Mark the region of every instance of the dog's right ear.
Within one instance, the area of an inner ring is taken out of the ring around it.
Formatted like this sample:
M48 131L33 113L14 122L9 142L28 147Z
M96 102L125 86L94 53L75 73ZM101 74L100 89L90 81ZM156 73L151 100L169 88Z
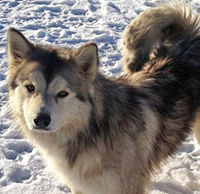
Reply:
M91 81L93 80L98 70L99 63L98 54L98 48L96 44L94 43L89 43L75 50L74 51L72 55L73 58L77 66L78 72L84 77Z
M17 30L13 28L10 28L8 32L7 43L7 49L9 61L11 62L11 64L19 65L24 58L34 49L34 45L25 38L23 34L22 34Z

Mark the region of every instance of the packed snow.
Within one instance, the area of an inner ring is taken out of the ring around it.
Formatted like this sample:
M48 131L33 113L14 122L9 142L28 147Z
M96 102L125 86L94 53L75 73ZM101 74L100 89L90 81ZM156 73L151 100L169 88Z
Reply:
M156 0L103 0L99 1L95 0L0 0L0 68L0 194L16 194L20 193L25 194L61 194L70 193L70 190L60 183L56 176L51 173L50 167L47 167L36 149L31 146L19 133L13 122L9 119L7 102L8 96L8 87L6 79L8 67L8 61L6 51L6 45L7 31L10 26L19 29L28 38L38 43L62 45L70 47L76 47L82 45L87 42L97 42L99 49L99 53L101 65L101 71L107 76L117 76L121 74L121 53L122 47L121 38L123 30L128 23L142 11L151 7L160 2ZM148 188L148 193L153 194L200 194L200 147L193 136L189 136L183 144L176 155L162 164L161 169L155 172L155 176L152 177L153 184ZM200 12L200 0L192 0L191 3L194 9Z

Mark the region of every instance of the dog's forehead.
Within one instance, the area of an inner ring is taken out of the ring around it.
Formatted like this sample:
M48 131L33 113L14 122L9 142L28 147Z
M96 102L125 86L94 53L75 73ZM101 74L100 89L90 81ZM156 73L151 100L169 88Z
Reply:
M27 74L27 77L24 81L30 82L34 84L38 89L43 89L44 91L47 85L47 83L42 72L39 70L35 70L37 71L29 72L31 73Z
M48 89L50 90L54 89L52 90L57 90L68 87L69 89L69 84L67 80L61 75L56 75L58 76L55 76L53 80L48 84Z
M35 67L36 70L41 70L45 79L48 85L58 74L61 74L72 71L71 70L72 64L72 59L71 61L70 54L71 50L63 48L56 48L48 47L42 46L44 47L37 47L34 52L30 54L28 63L33 63L37 64Z
M36 81L40 83L45 81L43 74L40 70L35 70L37 71L30 72L27 76L28 80L35 82L36 82Z

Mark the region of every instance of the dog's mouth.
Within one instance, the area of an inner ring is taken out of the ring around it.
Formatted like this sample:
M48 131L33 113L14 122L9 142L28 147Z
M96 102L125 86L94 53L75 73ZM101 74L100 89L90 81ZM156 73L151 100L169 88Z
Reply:
M30 130L41 132L51 132L50 128L39 128L35 127L32 129Z

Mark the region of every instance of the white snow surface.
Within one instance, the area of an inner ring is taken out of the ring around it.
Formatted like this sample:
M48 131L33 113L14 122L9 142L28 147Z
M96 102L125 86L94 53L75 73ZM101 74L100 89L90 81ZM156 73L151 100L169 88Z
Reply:
M155 0L78 0L1 0L0 3L0 107L0 193L3 194L59 194L70 193L70 190L60 183L56 176L51 173L50 167L47 167L36 149L31 146L18 132L13 123L8 116L8 108L7 104L8 94L8 87L6 79L8 67L8 61L6 51L6 45L7 31L10 26L19 29L28 38L38 43L62 45L70 47L76 47L82 45L87 42L97 42L99 49L99 53L101 65L101 71L107 76L116 76L121 74L121 53L122 47L121 38L123 30L130 21L142 11L156 5L160 1ZM200 194L200 148L195 139L190 135L180 148L179 152L172 158L170 158L162 165L160 170L156 171L155 175L152 179L153 184L148 188L148 193L153 194ZM192 0L191 3L196 11L200 12L200 0Z

